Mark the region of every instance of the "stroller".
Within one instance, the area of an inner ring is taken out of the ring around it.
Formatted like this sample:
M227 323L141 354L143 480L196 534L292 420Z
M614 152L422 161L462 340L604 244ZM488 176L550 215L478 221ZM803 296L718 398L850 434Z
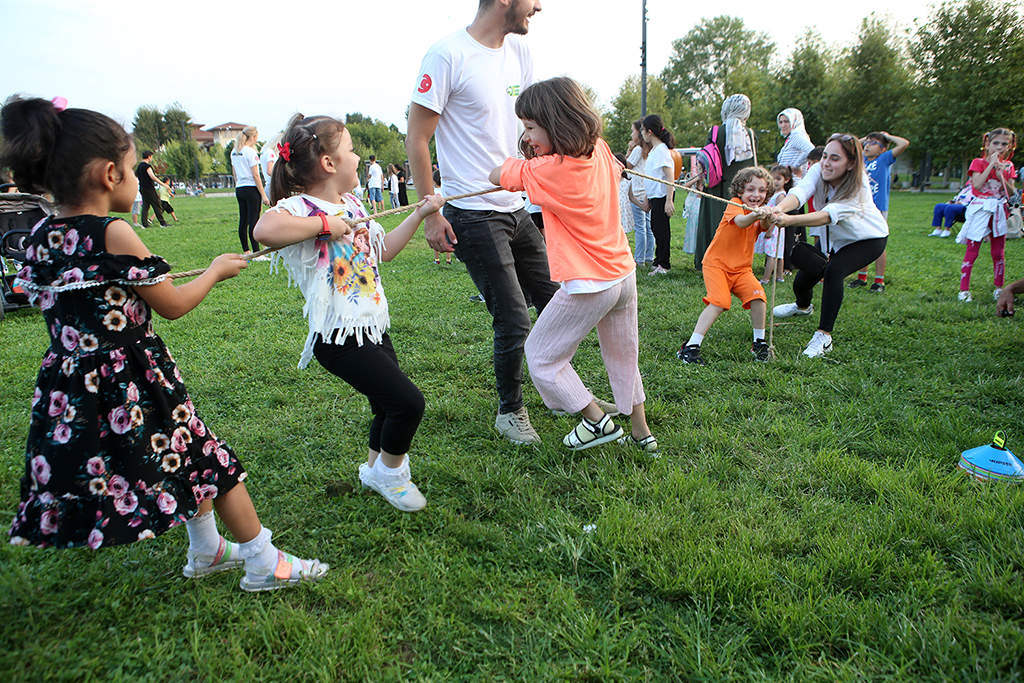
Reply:
M13 282L25 256L24 243L32 228L40 221L55 212L55 208L42 197L23 193L7 193L6 189L11 185L0 185L0 305L0 319L3 319L8 311L16 310L30 306L27 295L15 288Z

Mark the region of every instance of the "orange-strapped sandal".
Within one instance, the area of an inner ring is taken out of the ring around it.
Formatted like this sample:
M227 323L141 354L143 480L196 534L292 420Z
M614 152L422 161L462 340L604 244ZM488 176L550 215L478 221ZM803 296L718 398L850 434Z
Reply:
M183 575L187 578L199 577L226 570L244 566L244 560L240 557L237 544L230 543L221 535L217 554L211 555L196 553L189 549L187 553L187 562L183 569Z
M247 592L257 592L273 590L308 582L315 582L324 576L329 569L329 565L316 559L310 560L304 560L278 550L278 562L275 570L272 574L262 575L249 571L243 576L240 582L240 588Z

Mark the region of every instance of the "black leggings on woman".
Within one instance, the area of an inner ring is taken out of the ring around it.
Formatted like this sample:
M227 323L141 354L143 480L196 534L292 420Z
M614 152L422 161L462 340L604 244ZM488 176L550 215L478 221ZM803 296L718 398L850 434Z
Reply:
M842 303L845 288L844 278L875 261L885 249L887 237L859 241L846 245L831 256L822 275L810 274L802 270L798 270L794 279L793 287L798 308L805 309L811 305L813 288L820 278L823 282L820 309L819 329L831 334Z
M253 230L260 216L261 197L257 188L253 186L236 187L236 196L239 206L239 236L243 252L250 250L250 242L252 251L258 251L260 246L253 236Z
M666 270L670 270L670 251L671 233L669 217L665 212L667 197L650 199L651 228L655 239L655 254L653 265L660 266Z
M368 446L373 451L384 451L392 455L402 455L407 453L424 413L425 401L421 392L400 369L389 335L385 333L378 345L364 337L362 345L358 344L354 336L349 336L342 345L327 343L318 335L314 345L314 354L320 364L329 372L342 379L368 398L373 418L370 427Z

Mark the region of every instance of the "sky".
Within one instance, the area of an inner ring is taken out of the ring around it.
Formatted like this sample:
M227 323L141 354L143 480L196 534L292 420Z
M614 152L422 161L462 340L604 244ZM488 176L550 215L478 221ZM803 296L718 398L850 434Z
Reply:
M179 3L127 0L0 0L0 42L8 58L0 80L0 98L16 93L69 99L69 106L100 110L130 127L137 107L150 104L161 109L178 101L197 123L210 127L231 121L259 127L261 140L273 137L293 113L343 115L356 111L406 130L404 117L425 51L437 40L471 23L478 0L389 0L385 2L314 0ZM626 77L640 74L641 0L541 0L542 10L531 19L529 37L537 80L565 74L592 87L606 106L616 95ZM926 0L859 0L851 10L826 11L820 0L788 0L784 5L757 0L734 0L721 6L675 0L647 0L648 75L658 75L669 62L672 41L682 37L702 20L726 13L743 19L747 28L767 33L784 59L796 39L812 28L829 44L853 44L862 18L873 12L906 29L927 21L933 3ZM843 17L825 20L826 13Z

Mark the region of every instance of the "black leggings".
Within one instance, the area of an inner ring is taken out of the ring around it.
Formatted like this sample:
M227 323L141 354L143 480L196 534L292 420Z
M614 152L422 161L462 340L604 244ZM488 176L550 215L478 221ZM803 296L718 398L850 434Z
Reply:
M819 329L831 334L842 303L845 288L844 279L851 274L873 262L885 251L887 237L857 241L845 246L832 255L827 264L822 275L809 274L805 271L798 270L794 279L793 286L797 306L803 309L811 305L813 288L820 278L823 282L820 309Z
M373 451L384 451L392 455L402 455L407 453L425 411L425 400L421 392L400 369L389 335L385 333L380 344L376 344L365 338L361 347L352 335L341 345L326 343L318 334L314 346L314 354L320 364L329 372L342 379L368 398L373 418L370 427L368 446Z
M670 251L671 233L669 217L665 212L667 197L650 199L651 228L655 241L655 249L654 266L660 266L666 270L670 270Z
M250 242L252 251L257 251L261 248L253 236L253 230L260 216L261 199L258 189L253 186L236 187L236 196L239 206L239 236L243 252L250 250Z

